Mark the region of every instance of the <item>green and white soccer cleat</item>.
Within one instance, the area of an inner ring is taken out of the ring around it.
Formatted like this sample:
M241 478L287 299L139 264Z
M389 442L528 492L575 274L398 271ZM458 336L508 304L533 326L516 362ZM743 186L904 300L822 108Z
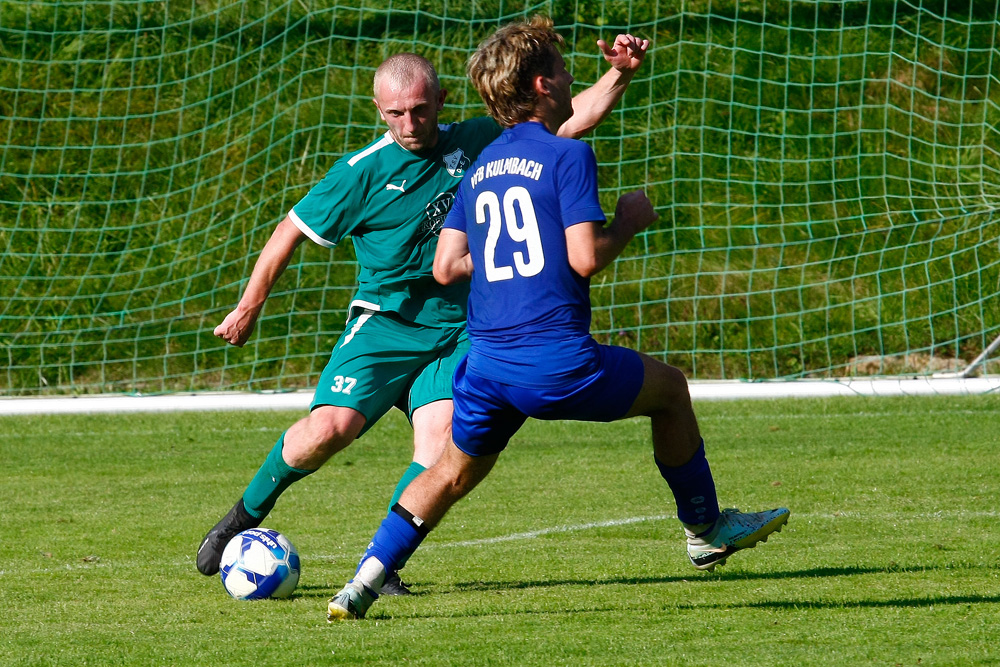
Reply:
M378 596L370 589L359 582L351 581L329 601L327 618L328 622L332 622L342 620L363 619L366 613Z
M712 532L702 538L688 538L688 557L696 569L711 571L718 565L724 565L728 556L740 550L754 547L758 542L766 541L772 533L780 531L789 519L790 513L788 509L782 508L755 513L744 513L732 508L723 510Z

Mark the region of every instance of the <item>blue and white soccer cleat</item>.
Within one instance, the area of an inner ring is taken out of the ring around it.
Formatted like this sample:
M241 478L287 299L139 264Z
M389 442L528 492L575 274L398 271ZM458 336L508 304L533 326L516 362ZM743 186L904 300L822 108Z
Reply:
M712 532L702 538L688 538L688 557L696 569L711 571L718 565L724 565L728 556L740 550L754 547L758 542L766 541L772 533L780 531L789 519L790 513L788 509L782 508L755 513L744 513L732 508L723 510Z
M327 619L329 623L340 620L363 619L368 609L378 597L376 593L361 583L353 581L349 583L328 602L328 610Z

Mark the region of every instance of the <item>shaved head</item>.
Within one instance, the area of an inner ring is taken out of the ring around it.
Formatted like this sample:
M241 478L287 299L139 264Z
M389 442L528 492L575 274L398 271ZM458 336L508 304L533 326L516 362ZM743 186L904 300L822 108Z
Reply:
M412 53L402 53L390 57L377 68L373 81L374 102L394 141L406 150L418 151L434 147L438 139L438 113L442 110L447 91L441 89L435 69L427 59Z
M376 98L380 96L383 86L388 86L397 90L409 87L418 82L424 82L435 96L440 90L440 83L435 68L427 59L413 53L400 53L390 57L381 64L376 70L373 81L373 91Z

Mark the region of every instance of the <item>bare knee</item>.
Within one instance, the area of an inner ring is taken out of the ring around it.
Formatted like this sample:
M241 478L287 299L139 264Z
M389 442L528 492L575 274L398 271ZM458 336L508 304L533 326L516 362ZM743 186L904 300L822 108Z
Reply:
M289 466L307 469L316 469L332 456L349 445L359 434L365 423L365 417L354 409L331 406L320 406L294 425L286 432L283 457Z
M474 489L480 480L468 470L462 470L448 479L446 483L446 491L447 495L455 500L461 499Z
M436 481L441 491L443 496L454 502L462 498L470 492L482 481L492 468L498 455L489 455L481 457L470 457L454 446L450 446L440 462L430 469L435 472Z
M690 410L690 396L687 380L683 372L672 366L643 355L644 380L638 396L629 412L628 416L649 415L666 412L685 411Z
M452 400L441 400L423 406L414 411L412 417L412 422L414 434L414 453L413 460L427 468L435 464L452 442Z
M690 404L690 395L687 378L681 370L673 366L665 365L665 387L664 391L674 404L681 403Z

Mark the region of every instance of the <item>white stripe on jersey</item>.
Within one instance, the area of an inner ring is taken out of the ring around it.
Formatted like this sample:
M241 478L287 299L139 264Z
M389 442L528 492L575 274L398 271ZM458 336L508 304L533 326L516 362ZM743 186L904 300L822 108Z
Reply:
M329 241L316 234L313 230L308 227L295 212L292 208L288 213L289 218L301 232L314 242L321 246L328 248L332 248L336 246L336 244Z
M357 307L368 310L377 311L381 311L380 305L362 300L356 299L350 303L348 310L352 310Z
M370 147L355 155L348 160L348 164L353 167L358 161L372 153L394 142L393 141L388 131L383 135L384 136Z

